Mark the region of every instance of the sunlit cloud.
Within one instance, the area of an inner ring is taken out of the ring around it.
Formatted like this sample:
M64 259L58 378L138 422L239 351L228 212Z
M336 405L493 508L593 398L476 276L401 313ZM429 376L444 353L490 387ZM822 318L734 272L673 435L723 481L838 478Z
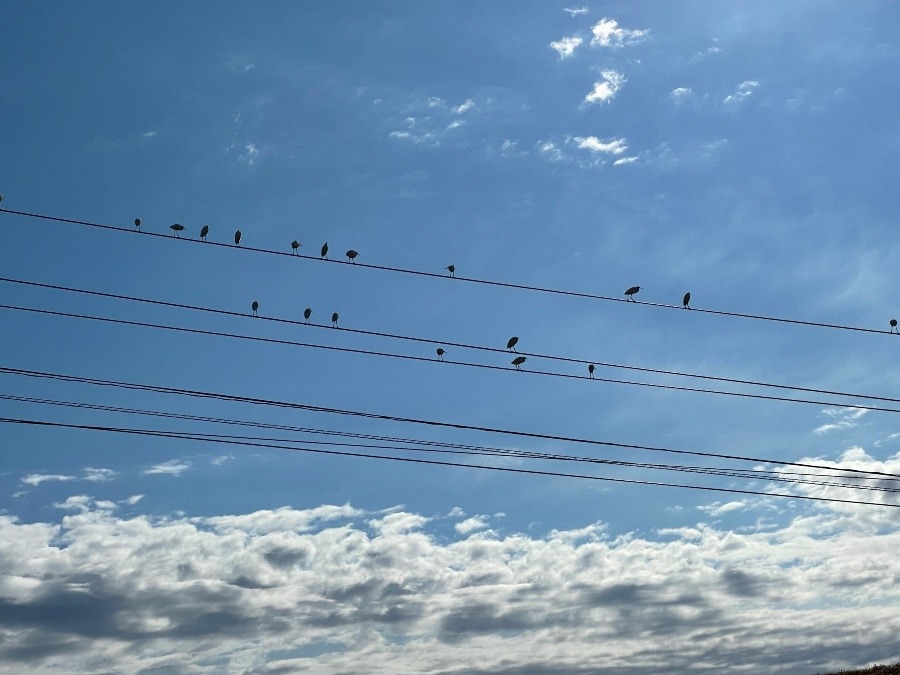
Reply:
M556 51L561 59L565 59L572 56L576 48L580 46L583 42L583 38L576 36L569 37L565 37L560 40L551 42L549 46Z
M596 46L612 48L616 48L636 44L646 39L649 31L637 29L626 29L621 27L616 20L608 18L603 18L598 23L593 26L592 31L593 37L591 41L591 46Z
M601 72L602 80L595 83L592 91L586 95L584 101L587 103L606 103L613 99L627 80L622 73L612 70L605 70Z

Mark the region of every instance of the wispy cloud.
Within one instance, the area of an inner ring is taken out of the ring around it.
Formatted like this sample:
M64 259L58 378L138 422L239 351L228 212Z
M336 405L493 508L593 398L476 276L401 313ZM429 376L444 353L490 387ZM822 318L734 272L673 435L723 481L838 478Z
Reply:
M76 476L55 474L30 474L21 478L22 483L36 487L44 482L68 482L77 480Z
M144 494L136 494L138 495L133 495L127 498L120 501L121 504L124 504L129 506L133 506L140 502L144 498Z
M154 465L142 472L145 475L166 475L179 476L183 473L191 468L191 463L186 461L176 460L171 460Z
M82 479L83 480L95 482L103 482L112 480L119 474L111 469L101 468L85 467L84 470L85 474Z
M624 74L614 70L605 70L601 72L602 80L595 82L593 90L585 96L584 102L591 104L608 102L613 99L626 81Z
M638 161L638 156L628 156L630 157L625 157L618 159L614 161L613 166L620 166L634 163Z
M572 141L576 143L576 147L587 150L593 153L613 155L619 155L625 152L629 148L625 138L614 139L609 141L601 141L597 136L588 136L586 137L573 137Z
M747 502L738 500L740 501L732 501L724 503L717 502L707 505L698 506L697 509L713 517L717 517L730 512L741 510L747 507Z
M683 103L692 98L693 96L693 92L691 88L687 87L679 87L672 90L669 95L670 99L677 104Z
M593 36L590 45L611 48L616 48L636 44L646 39L649 31L640 29L626 29L621 27L616 20L609 18L604 18L592 27Z
M861 420L869 411L865 409L861 409L849 407L847 408L831 408L822 410L821 414L833 420L814 429L814 433L821 435L829 432L853 428L858 426Z
M723 101L726 105L732 105L740 103L755 93L755 92L759 86L759 82L755 80L746 80L737 86L733 94L727 95Z
M539 154L550 161L561 161L567 159L567 157L563 151L559 148L557 144L552 141L548 140L547 141L541 140L535 146Z
M575 17L575 16L587 14L589 10L587 7L582 7L580 8L563 8L563 12L564 11L570 14L570 16Z
M475 107L475 103L473 99L469 98L459 105L453 108L452 109L455 114L462 114L474 108Z
M551 42L549 46L556 51L561 59L565 59L572 56L576 48L580 46L583 42L583 38L576 36L569 37L565 37L560 40Z
M487 526L486 518L483 516L474 516L455 524L454 529L461 534L468 534L472 532L486 528Z

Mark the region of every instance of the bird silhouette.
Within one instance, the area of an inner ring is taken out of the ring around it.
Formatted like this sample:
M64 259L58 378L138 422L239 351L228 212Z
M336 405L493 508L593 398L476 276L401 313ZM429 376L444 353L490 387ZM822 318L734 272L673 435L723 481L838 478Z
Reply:
M438 357L440 361L443 361L443 357L446 352L443 348L437 348L436 351Z
M298 253L298 249L302 246L300 242L296 240L295 240L291 242L292 254L297 255Z
M306 323L309 324L309 322L312 312L311 308L306 308L304 311L303 315Z
M445 268L449 271L451 277L455 277L455 269L456 271L455 265L451 264Z
M595 365L592 363L588 365L589 376L592 380L594 375L595 369Z
M333 326L334 327L336 328L338 323L339 315L337 312L334 312L331 318Z
M142 224L142 220L139 218L135 218L134 222L135 228L136 230L140 231L140 228Z
M515 366L516 370L521 370L520 367L526 360L526 357L522 356L520 356L516 358L510 363Z
M641 290L641 286L633 286L626 290L624 294L629 301L635 301L633 296Z
M251 306L253 314L253 316L258 316L259 302L257 301L253 301Z
M513 336L515 337L512 337L508 340L506 348L509 350L516 351L514 346L518 343L519 339L520 338Z
M234 242L236 246L239 246L241 241L242 233L239 229L235 232L234 237Z
M200 233L200 237L202 241L205 241L209 231L209 225L204 225L201 229Z
M348 258L351 263L355 263L355 258L359 255L357 251L351 249L346 252L347 259Z
M1 193L0 195L0 201L1 203L4 199L4 197Z
M179 237L179 232L185 230L185 227L180 224L176 223L170 226L171 227L169 228L173 230L173 235L177 237Z
M898 323L897 319L891 319L889 323L890 323L891 329L890 333L900 333L900 330L898 330Z
M320 255L321 258L327 258L328 248L328 244L326 241L321 248Z
M683 300L683 308L685 308L690 309L689 305L691 297L691 294L692 293L688 292L684 295Z

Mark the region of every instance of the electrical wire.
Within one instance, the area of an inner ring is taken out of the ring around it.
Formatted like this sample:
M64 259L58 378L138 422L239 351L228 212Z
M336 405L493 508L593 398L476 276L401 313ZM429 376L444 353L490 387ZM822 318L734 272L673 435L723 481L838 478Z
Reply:
M522 351L515 354L532 358L571 363L642 372L777 389L899 403L900 399L896 398L750 380L630 365ZM246 313L161 300L63 286L45 283L0 277L1 282L106 298L232 317L251 318L272 323L321 329L331 329L330 325L268 316L251 316ZM362 335L423 343L435 346L460 348L495 353L510 354L506 349L375 331L342 327L343 332Z
M130 320L4 304L0 304L0 309L101 322L111 324L164 330L189 334L221 337L266 343L372 356L378 356L411 361L445 364L498 371L523 373L576 380L611 383L676 391L710 394L751 399L836 407L845 407L870 411L900 413L900 409L854 403L796 398L745 392L739 392L626 380L531 369L525 370L503 366L444 359L440 361L426 357L362 349L255 336Z
M513 436L517 437L576 443L622 449L664 453L739 461L831 471L837 470L844 473L867 477L882 477L897 479L900 475L886 472L859 469L830 467L825 465L692 450L686 450L557 435L464 424L344 409L213 392L78 376L9 367L0 365L0 373L18 376L147 392L176 395L192 398L216 400L287 409L331 414L402 423Z
M486 470L523 474L601 481L637 485L643 485L750 495L812 501L895 508L900 508L900 504L871 502L837 498L753 490L661 482L530 469L473 464L443 460L427 459L334 450L252 442L235 438L207 438L184 433L94 425L84 425L17 418L0 417L0 423L85 430L107 432L243 446L278 449L337 456L351 457Z
M86 221L10 209L0 208L0 212L31 218L90 227L110 231L122 232L174 241L202 244L209 246L222 247L256 253L289 257L301 260L318 260L333 264L350 266L354 268L375 270L475 284L602 301L617 302L649 307L683 310L682 306L581 292L461 276L449 276L445 274L369 263L345 261L247 246L234 246L220 242L212 242L185 238ZM721 310L692 307L690 311L700 314L734 317L796 325L843 330L866 333L889 335L891 331L863 327Z

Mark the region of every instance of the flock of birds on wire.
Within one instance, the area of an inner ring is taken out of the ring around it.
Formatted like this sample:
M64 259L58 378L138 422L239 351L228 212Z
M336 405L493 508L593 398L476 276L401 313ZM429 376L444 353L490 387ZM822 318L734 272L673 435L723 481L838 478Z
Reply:
M625 299L634 302L634 296L641 290L642 286L631 286L624 293ZM180 237L180 233L187 229L181 223L175 223L170 226L174 237ZM900 334L897 319L889 319L890 333L895 334ZM345 254L350 263L354 263L359 254L355 249L349 249ZM527 360L525 356L517 356L511 363L517 370L521 370L520 366ZM199 234L200 240L206 242L210 229L209 225L203 225ZM683 295L682 304L683 309L690 309L691 293L687 292ZM319 250L321 259L327 259L329 247L326 241ZM298 240L293 240L291 244L292 254L297 255L302 245ZM243 234L239 228L234 234L234 245L239 247ZM515 352L515 345L518 341L518 337L511 337L507 344L507 349ZM331 316L332 327L338 328L339 313L335 312ZM251 307L254 318L258 316L259 302L253 301ZM450 277L455 277L456 266L451 264L445 268L448 272ZM308 325L312 312L311 307L304 310L304 319ZM443 357L447 352L442 348L438 348L436 352L439 360L443 361ZM142 223L141 218L135 218L134 225L136 230L140 231ZM595 364L588 364L589 377L593 377L595 370ZM0 203L5 198L0 193Z

